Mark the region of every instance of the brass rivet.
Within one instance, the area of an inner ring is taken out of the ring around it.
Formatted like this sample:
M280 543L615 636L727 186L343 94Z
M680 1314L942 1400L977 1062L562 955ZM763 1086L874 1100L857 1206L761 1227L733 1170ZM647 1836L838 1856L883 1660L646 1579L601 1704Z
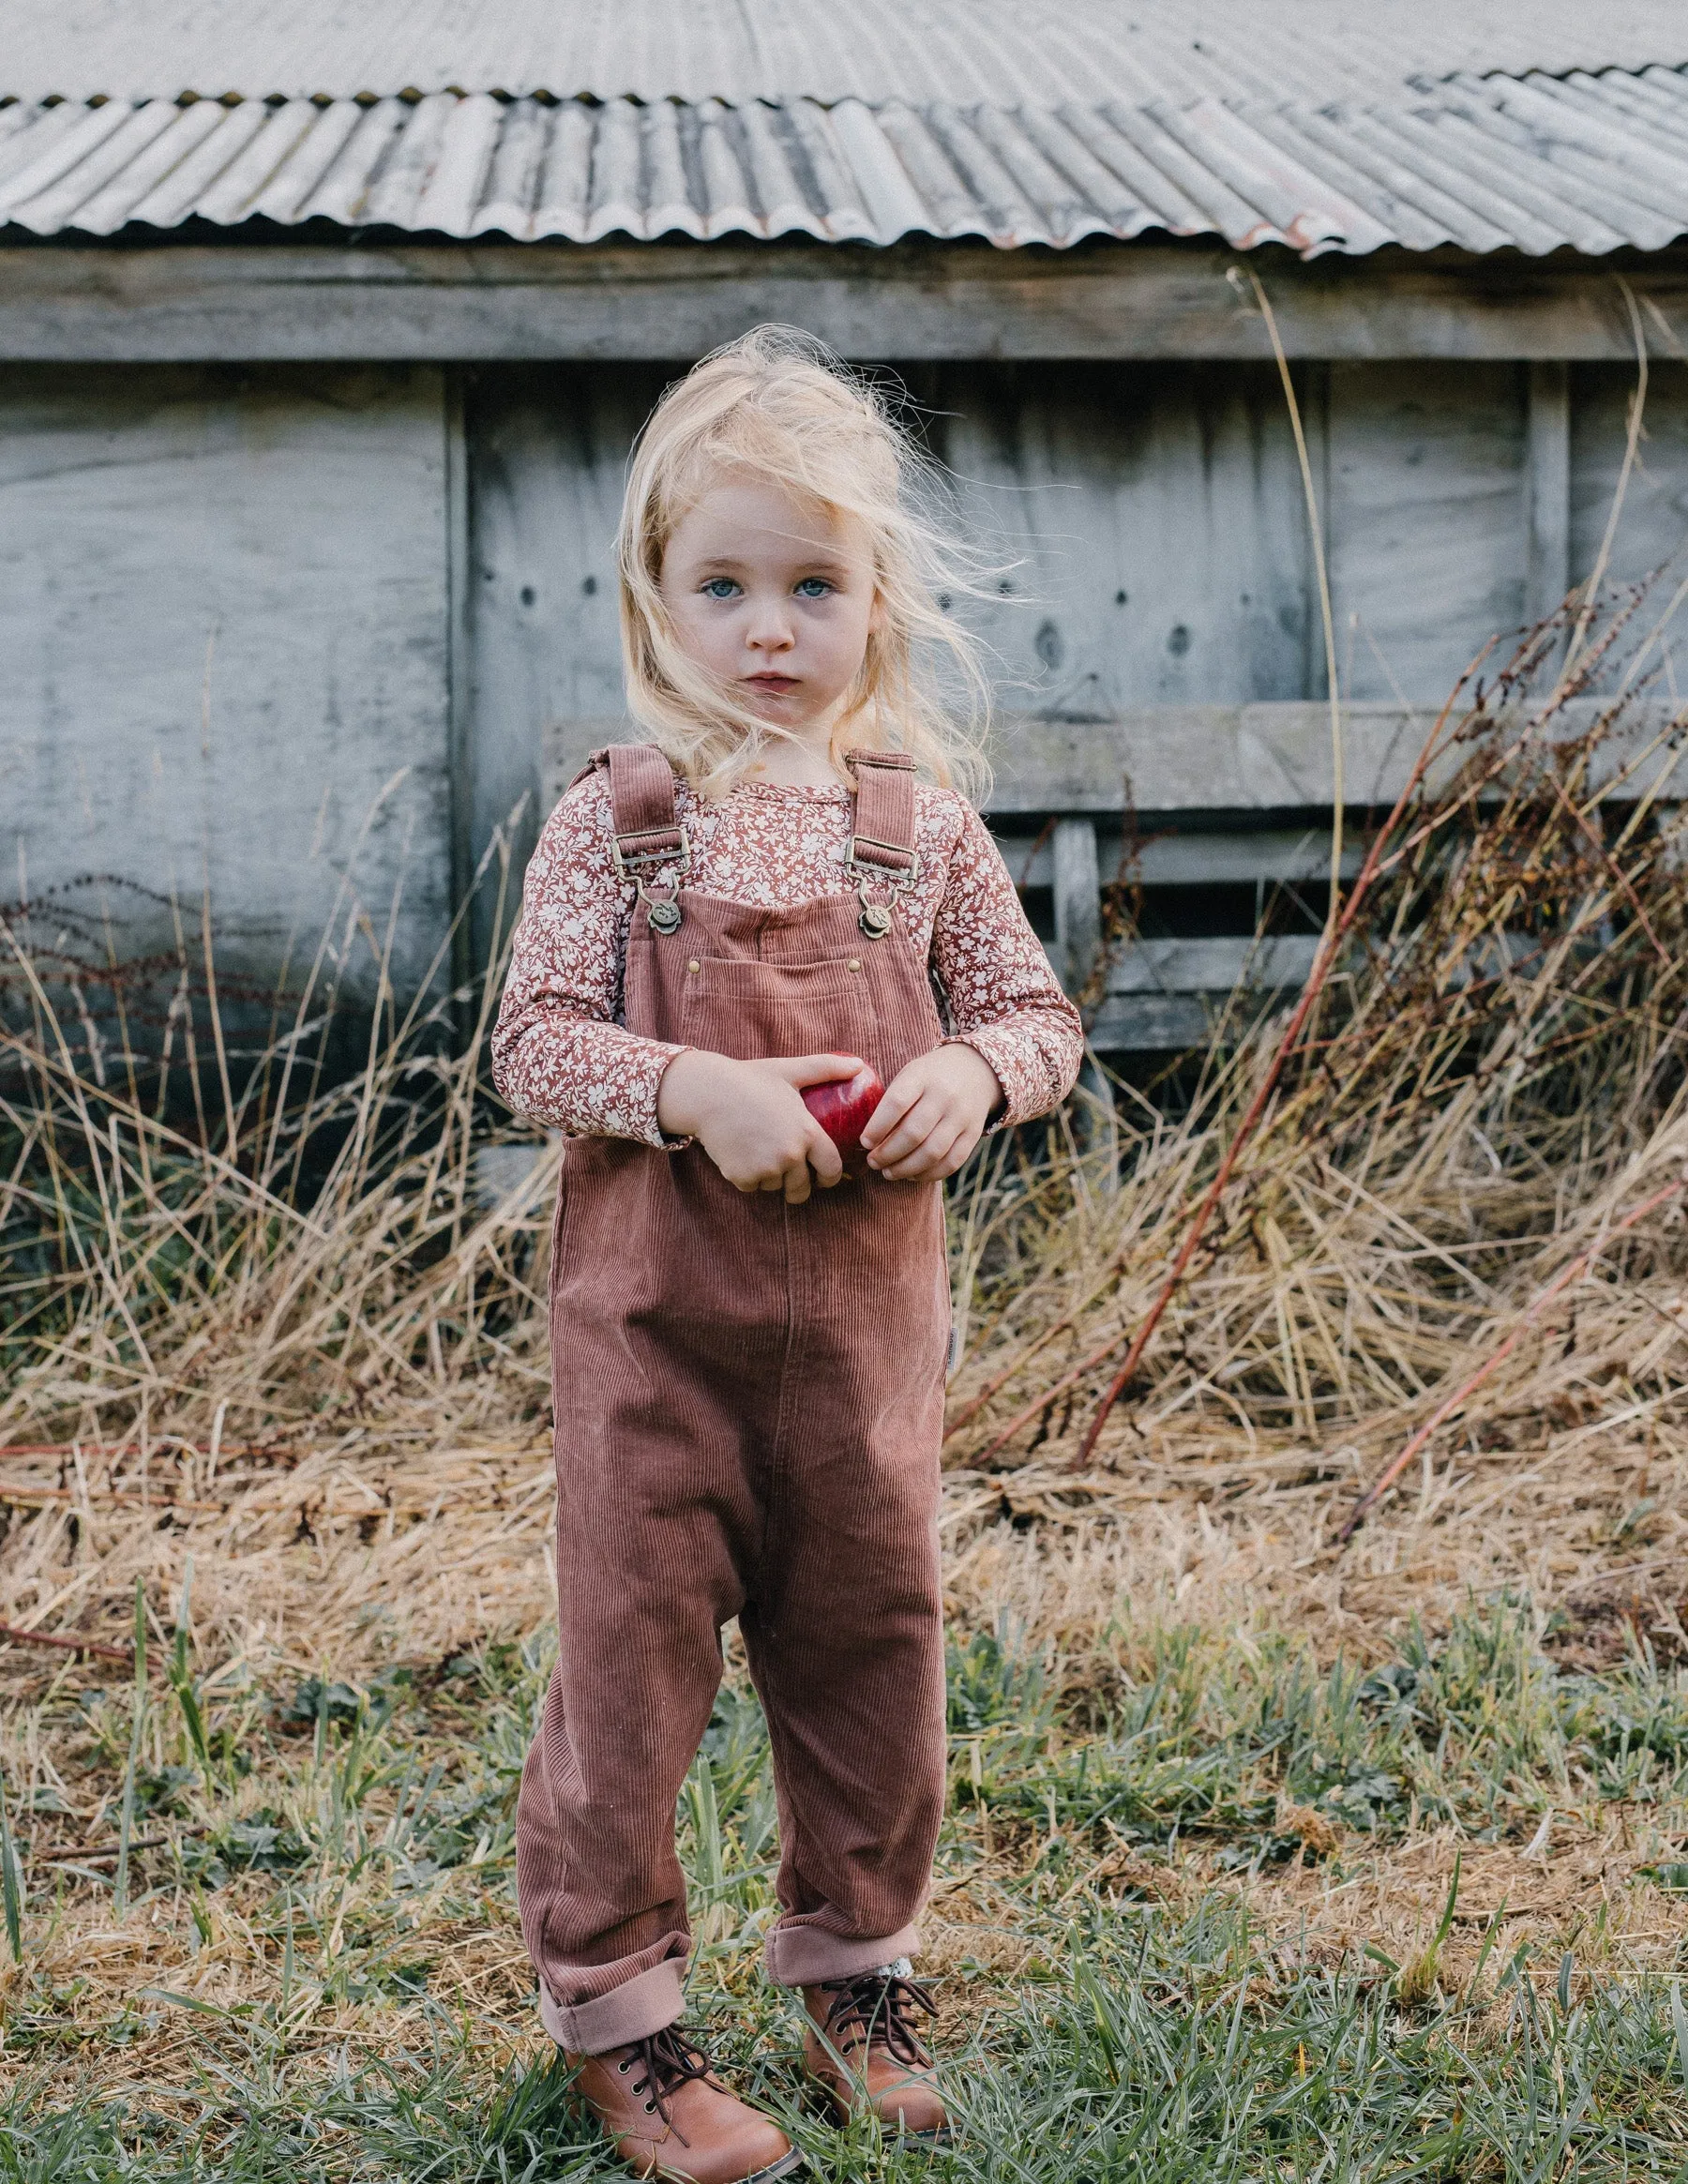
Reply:
M688 959L687 969L688 972L695 973L699 972L701 967L698 958Z

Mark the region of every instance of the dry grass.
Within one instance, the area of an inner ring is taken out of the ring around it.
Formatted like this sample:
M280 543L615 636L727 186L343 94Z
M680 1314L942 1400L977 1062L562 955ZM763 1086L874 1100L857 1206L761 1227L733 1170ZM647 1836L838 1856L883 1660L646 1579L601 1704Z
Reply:
M970 1337L954 1392L943 1539L961 1685L971 1660L996 1696L954 1723L957 1802L930 1926L959 2024L977 2029L1069 1964L1079 1925L1103 1958L1146 1906L1171 1935L1244 1905L1259 1946L1501 2020L1529 1984L1676 1970L1684 1933L1672 1871L1688 1822L1679 1744L1688 1494L1684 1221L1675 1200L1608 1245L1614 1224L1684 1170L1688 939L1676 816L1638 757L1627 700L1577 740L1544 679L1550 630L1456 716L1424 791L1385 841L1378 885L1127 1395L1081 1463L1093 1409L1265 1068L1280 1021L1226 1030L1182 1113L1076 1111L1050 1137L992 1146L954 1197L953 1252ZM8 1796L27 1870L25 1961L5 1974L20 2065L71 2052L89 2086L157 2090L268 2026L310 2083L360 2056L409 2054L420 2022L473 2026L475 2085L534 2050L530 1981L508 1896L508 1804L552 1611L543 1285L555 1151L493 1204L476 1197L481 1027L460 1061L384 999L362 1077L300 1099L274 1068L223 1087L203 1133L167 1124L161 1090L113 1070L93 1086L38 981L29 1024L6 1046L7 1390L0 1403L0 1620L123 1648L142 1603L152 1698L133 1708L122 1663L14 1643L0 1651ZM700 1994L761 2011L748 1966L768 1898L754 1844L757 1751L728 1721L687 1839L710 1909ZM1337 1533L1362 1485L1511 1337L1516 1344L1348 1545ZM1638 652L1633 609L1596 634L1584 657L1615 687ZM1364 1673L1416 1661L1416 1727ZM112 1862L61 1857L128 1830L127 1905L113 1901ZM1589 1272L1533 1320L1532 1302L1586 1251ZM1073 1786L1080 1763L1119 1785L1113 1807Z

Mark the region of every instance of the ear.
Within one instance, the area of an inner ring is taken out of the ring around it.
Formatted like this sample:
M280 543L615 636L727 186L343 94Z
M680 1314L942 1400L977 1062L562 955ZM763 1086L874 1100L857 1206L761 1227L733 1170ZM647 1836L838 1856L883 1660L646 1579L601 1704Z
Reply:
M869 637L877 638L883 635L889 617L883 595L880 588L876 585L867 627Z

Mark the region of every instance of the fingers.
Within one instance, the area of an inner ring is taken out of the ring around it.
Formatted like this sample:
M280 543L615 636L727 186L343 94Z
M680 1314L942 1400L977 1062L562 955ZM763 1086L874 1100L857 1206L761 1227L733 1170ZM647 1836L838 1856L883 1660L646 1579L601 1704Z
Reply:
M978 1134L970 1124L951 1122L938 1126L912 1153L879 1171L887 1181L914 1182L942 1180L957 1171L971 1154L977 1141Z
M796 1088L852 1077L865 1066L862 1058L834 1053L819 1053L805 1056L770 1059L766 1065Z
M812 1169L815 1179L822 1188L832 1188L843 1179L842 1158L836 1146L824 1131L817 1126L812 1131L807 1152L805 1173Z
M729 1177L745 1195L781 1194L788 1204L798 1205L806 1201L815 1183L830 1189L842 1180L843 1167L837 1148L819 1126L811 1123L797 1141L771 1149L762 1166L753 1172Z
M862 1132L862 1143L871 1152L878 1151L885 1139L923 1095L923 1087L912 1065L898 1074L882 1098Z
M882 1173L908 1156L942 1125L949 1114L949 1105L936 1090L915 1091L915 1095L905 1103L899 1115L893 1114L886 1128L879 1129L881 1119L897 1089L894 1086L863 1133L864 1144L869 1144L869 1132L875 1133L870 1147L870 1165Z

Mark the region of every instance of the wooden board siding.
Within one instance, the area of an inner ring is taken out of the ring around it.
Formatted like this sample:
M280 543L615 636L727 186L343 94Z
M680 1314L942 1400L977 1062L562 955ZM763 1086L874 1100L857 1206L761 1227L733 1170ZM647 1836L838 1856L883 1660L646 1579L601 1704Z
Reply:
M629 445L670 374L648 365L617 371L574 367L488 376L469 389L467 433L470 481L469 626L472 740L465 790L475 857L525 797L513 837L520 866L525 864L540 821L540 752L545 723L621 720L622 676L613 547ZM484 961L497 896L490 879L477 900L473 954Z
M393 966L401 989L418 982L447 925L445 584L441 374L431 367L245 370L224 368L25 368L0 378L0 794L8 899L104 873L178 897L195 937L206 885L227 970L271 978L288 950L309 956L338 900L342 929L351 899L363 903L379 932L401 886ZM173 944L169 905L113 892L120 953ZM353 992L370 988L369 948L354 939L346 971Z
M998 251L985 244L907 243L883 249L822 244L537 245L409 243L377 235L343 243L0 248L0 358L128 360L427 358L444 362L671 359L696 355L763 319L804 324L852 355L883 358L1271 358L1265 325L1228 279L1238 256L1202 242L1093 242L1064 252ZM1659 315L1659 347L1688 343L1688 254L1680 249L1582 260L1382 249L1364 257L1325 256L1308 264L1276 248L1248 254L1270 290L1289 354L1304 358L1612 359L1634 356L1634 333L1616 273Z
M1651 362L1636 462L1626 490L1610 565L1610 575L1619 581L1636 579L1668 562L1673 563L1670 588L1688 571L1682 565L1684 545L1688 543L1688 364L1668 357ZM1571 452L1572 554L1574 574L1586 574L1599 553L1623 463L1631 399L1637 384L1634 367L1581 366L1573 369Z
M1524 466L1526 414L1524 375L1515 365L1433 363L1357 365L1339 362L1328 368L1328 399L1317 421L1322 428L1330 569L1341 687L1357 700L1387 700L1399 692L1415 701L1439 700L1494 633L1517 627L1523 615L1528 555ZM1324 694L1322 647L1309 694Z
M1300 695L1305 681L1310 633L1305 527L1292 436L1275 368L1253 365L953 366L915 377L915 391L929 406L935 448L962 482L966 531L987 559L1010 565L985 586L993 604L966 606L967 616L1002 662L1002 702L1017 712L1058 718L1106 718L1133 704L1238 703Z
M624 733L612 544L628 443L672 367L650 362L517 366L15 366L0 384L0 806L7 898L99 872L182 899L192 927L206 878L229 961L263 979L318 936L349 863L377 927L401 879L394 971L411 987L445 940L453 884L525 792L518 866L550 798L592 746ZM1123 806L1159 836L1144 882L1172 890L1262 885L1328 817L1331 761L1299 475L1271 365L1132 360L904 364L991 560L1014 563L977 611L1002 661L996 823L1035 863L1055 943L1070 965L1089 949L1085 876L1113 870ZM1629 372L1623 366L1335 362L1296 366L1327 526L1349 709L1348 799L1357 808L1389 794L1452 679L1490 629L1515 624L1531 591L1588 571L1621 458ZM1658 363L1616 569L1660 561L1688 528L1688 368ZM169 905L118 896L124 948L170 941ZM1167 926L1173 938L1242 940L1213 918ZM491 922L486 901L460 969L480 958ZM1128 1025L1141 993L1121 989L1110 1020ZM1183 976L1198 958L1171 952L1154 977ZM207 643L215 631L207 730L201 720ZM368 981L369 945L356 942L353 981ZM362 821L398 776L364 842Z

